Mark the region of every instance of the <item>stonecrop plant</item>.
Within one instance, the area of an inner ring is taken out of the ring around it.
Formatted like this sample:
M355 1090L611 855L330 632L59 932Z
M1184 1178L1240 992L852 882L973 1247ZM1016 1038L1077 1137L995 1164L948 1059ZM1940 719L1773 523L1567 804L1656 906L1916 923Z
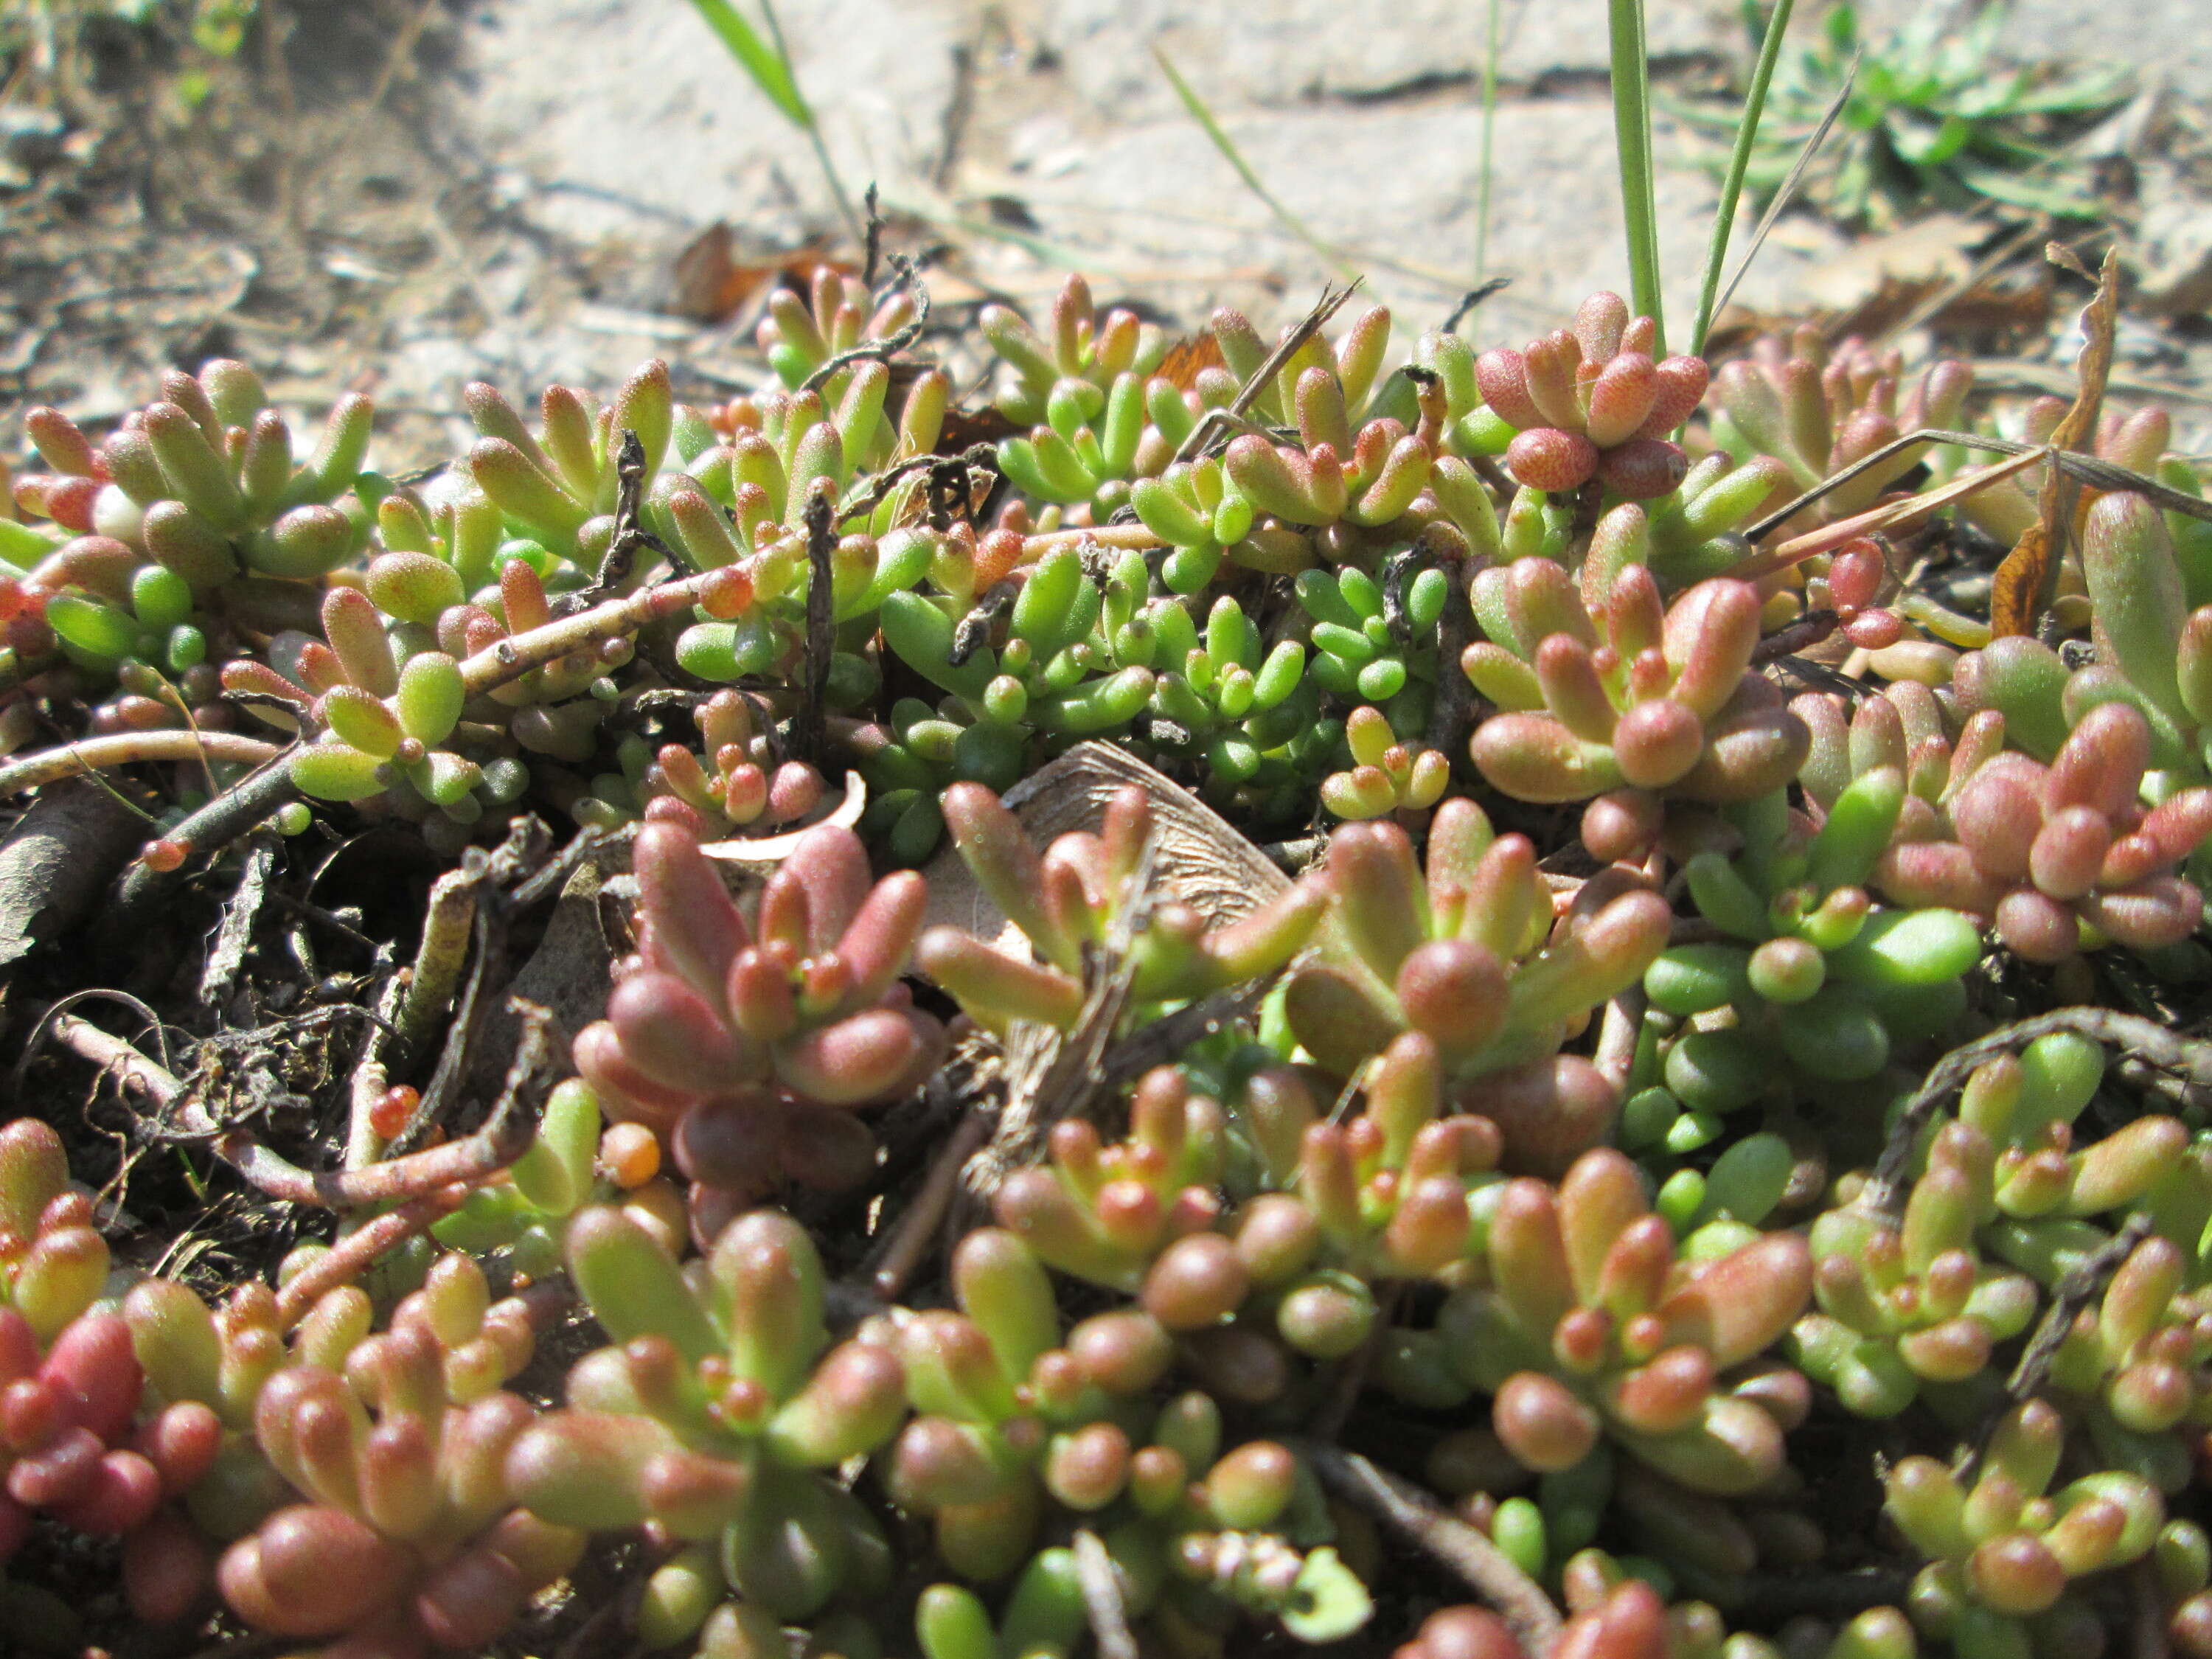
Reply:
M326 1659L618 1650L720 1659L1224 1659L1297 1649L1440 1659L2088 1659L2120 1650L2212 1659L2212 1047L2198 1033L2212 971L2212 507L2164 412L2076 404L1996 402L1966 369L1797 332L1723 362L1660 350L1658 325L1609 293L1517 350L1328 305L1272 341L1232 310L1178 335L1073 277L1034 323L1000 303L948 324L906 260L879 289L826 264L765 301L759 386L692 406L659 362L609 392L467 391L468 452L433 473L381 473L370 407L347 398L307 453L243 364L214 361L101 432L33 409L0 504L0 784L23 817L112 809L125 829L70 842L100 868L8 989L19 1119L0 1134L0 1626L45 1654L105 1639L39 1579L112 1571L150 1656L234 1635ZM139 1219L240 1188L291 1208L165 1252ZM1989 464L1974 449L1994 430L2065 448ZM147 943L211 939L205 971Z

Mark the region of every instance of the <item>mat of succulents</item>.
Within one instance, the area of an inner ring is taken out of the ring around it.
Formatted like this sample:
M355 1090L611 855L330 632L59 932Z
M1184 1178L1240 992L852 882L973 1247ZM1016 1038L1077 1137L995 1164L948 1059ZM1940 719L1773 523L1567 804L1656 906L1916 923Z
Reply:
M926 343L927 279L902 262L876 290L826 267L767 306L761 386L688 405L655 362L611 389L467 390L468 449L429 472L380 471L377 410L349 394L304 425L241 361L213 359L102 430L37 408L0 509L0 939L12 1121L0 1131L0 1605L10 1652L479 1654L1208 1658L1304 1649L1425 1659L2094 1659L2105 1651L2212 1656L2212 1129L2203 881L2212 872L2212 506L2163 409L2106 395L2114 311L2108 265L2074 397L1993 398L1968 366L1800 331L1709 364L1607 292L1519 348L1431 330L1401 347L1387 309L1340 295L1272 338L1234 310L1179 336L1069 281L1042 316L986 307L988 383L962 392Z

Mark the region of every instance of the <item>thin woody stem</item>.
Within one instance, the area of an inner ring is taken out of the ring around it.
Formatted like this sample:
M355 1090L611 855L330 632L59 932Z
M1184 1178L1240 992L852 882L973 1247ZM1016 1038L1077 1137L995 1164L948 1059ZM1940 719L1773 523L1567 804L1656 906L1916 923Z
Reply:
M1092 545L1119 551L1147 551L1164 549L1172 544L1140 524L1082 527L1042 532L1024 538L1023 560L1027 564L1059 548Z
M477 696L557 659L617 635L632 632L699 604L741 574L724 566L679 580L663 582L499 641L464 659L459 665L465 695Z
M2123 1048L2140 1060L2178 1074L2196 1085L2212 1085L2212 1042L2185 1037L2151 1019L2095 1006L2078 1006L2057 1010L2001 1027L1949 1053L1934 1067L1898 1115L1882 1153L1856 1202L1866 1212L1894 1222L1901 1212L1907 1167L1928 1121L1964 1084L1978 1065L2047 1036L2067 1031Z
M450 1007L465 963L477 912L478 890L485 878L485 869L480 866L447 872L433 884L428 904L423 931L395 1023L409 1054L420 1053L436 1024Z
M204 761L258 766L276 757L282 745L232 732L166 729L89 738L21 757L0 767L0 795L11 794L91 771L144 763Z
M809 495L804 511L809 568L802 693L792 725L792 746L797 758L820 769L823 763L823 714L834 646L834 623L832 557L835 545L834 503L825 481Z
M471 1187L457 1182L416 1199L363 1224L313 1260L285 1283L277 1294L278 1318L283 1328L296 1323L325 1293L354 1281L383 1256L457 1210L466 1199Z
M1480 1531L1440 1508L1418 1486L1333 1443L1289 1436L1284 1444L1313 1468L1324 1486L1345 1501L1381 1520L1455 1573L1506 1621L1532 1659L1544 1659L1557 1642L1563 1622L1559 1610L1541 1588Z
M1086 1528L1076 1531L1072 1542L1079 1583L1099 1659L1136 1659L1139 1650L1129 1626L1112 1559L1099 1535Z
M2119 1231L2068 1270L2054 1290L2050 1306L2021 1353L2002 1393L1972 1441L1954 1461L1954 1476L1962 1486L1969 1485L2004 1412L2040 1394L2062 1346L2084 1310L2095 1302L2118 1268L2151 1232L2149 1216L2137 1212Z
M471 1134L393 1161L321 1174L304 1170L241 1129L225 1128L185 1083L124 1041L74 1015L58 1015L50 1024L57 1042L114 1073L124 1085L143 1095L161 1110L176 1112L178 1134L210 1142L213 1152L259 1191L282 1200L339 1210L416 1199L453 1186L465 1192L511 1164L530 1144L537 1115L531 1109L539 1074L550 1068L547 1012L517 1000L526 1019L523 1036L502 1093L485 1122Z
M1752 665L1762 666L1826 641L1841 624L1841 618L1834 610L1820 609L1808 613L1795 622L1760 639L1753 648Z

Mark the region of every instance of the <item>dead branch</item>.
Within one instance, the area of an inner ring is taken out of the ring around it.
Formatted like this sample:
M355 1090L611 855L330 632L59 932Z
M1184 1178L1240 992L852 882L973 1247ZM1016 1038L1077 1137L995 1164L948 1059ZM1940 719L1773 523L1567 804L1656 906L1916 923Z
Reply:
M9 795L91 771L143 763L202 761L260 766L281 752L276 744L231 732L167 729L91 737L0 764L0 796Z
M472 698L569 653L686 611L731 580L731 571L720 568L681 579L660 582L495 643L463 660L460 665L465 694Z
M1101 1538L1089 1528L1078 1528L1072 1540L1075 1566L1088 1620L1100 1659L1137 1659L1139 1649L1129 1626L1114 1564Z
M306 1315L324 1294L354 1281L388 1253L460 1207L471 1188L457 1182L412 1200L398 1208L374 1218L319 1255L286 1282L276 1295L280 1327L288 1328Z
M2051 1304L2008 1379L2002 1397L1987 1415L1971 1442L1962 1446L1953 1464L1961 1484L1970 1481L1999 1422L2007 1411L2040 1394L2060 1349L2081 1313L2098 1299L2113 1274L2151 1231L2151 1218L2137 1212L2118 1232L2065 1273L2053 1292Z
M1795 654L1832 636L1842 621L1835 611L1822 609L1810 611L1790 624L1761 638L1753 650L1752 664L1755 668Z
M149 1059L127 1042L74 1015L58 1015L49 1024L58 1042L112 1073L165 1115L173 1115L173 1139L202 1140L253 1187L273 1199L336 1210L411 1200L453 1186L466 1191L511 1164L529 1145L543 1093L539 1076L550 1069L550 1012L517 998L510 1004L524 1020L524 1033L501 1095L483 1124L471 1135L390 1162L322 1174L307 1170L266 1146L245 1129L227 1127L212 1117L194 1087Z
M2181 1076L2188 1084L2212 1086L2212 1042L2185 1036L2153 1020L2098 1006L2077 1006L2053 1011L2001 1027L1949 1053L1930 1070L1922 1085L1901 1110L1881 1155L1856 1202L1863 1210L1894 1223L1901 1214L1905 1171L1925 1125L1980 1064L2050 1034L2069 1031L2130 1052L2140 1061Z
M1478 1529L1442 1509L1419 1487L1334 1444L1301 1437L1285 1437L1284 1444L1313 1468L1325 1486L1348 1503L1382 1521L1447 1567L1504 1619L1529 1655L1542 1659L1551 1652L1563 1626L1560 1613L1541 1588Z
M832 558L836 538L831 493L826 482L809 494L804 510L809 568L809 583L806 601L804 681L792 728L792 747L796 757L819 769L825 764L823 715L833 650L834 609Z

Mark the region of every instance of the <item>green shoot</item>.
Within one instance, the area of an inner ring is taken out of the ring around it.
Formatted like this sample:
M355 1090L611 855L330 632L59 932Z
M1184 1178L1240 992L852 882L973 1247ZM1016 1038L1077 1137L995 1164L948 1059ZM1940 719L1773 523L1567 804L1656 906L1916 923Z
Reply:
M1486 0L1485 56L1481 77L1481 116L1474 274L1478 281L1487 276L1487 245L1490 228L1498 62L1500 52L1502 0Z
M692 0L693 6L756 86L785 118L808 138L847 230L857 244L864 236L864 228L827 149L815 112L799 88L772 0L761 0L769 37L764 39L729 0Z
M1286 230L1310 247L1340 276L1349 278L1357 274L1340 250L1318 236L1269 191L1195 89L1156 45L1152 53L1183 105L1246 186Z
M1728 303L1780 215L1795 198L1801 185L1837 120L1845 109L1856 78L1860 61L1856 57L1845 72L1844 82L1820 121L1802 143L1794 163L1773 194L1754 230L1752 240L1719 293L1713 307L1716 313Z
M1643 0L1608 0L1612 93L1615 116L1616 142L1634 310L1653 318L1659 329L1654 352L1664 353L1665 341L1658 257L1656 192L1653 173L1648 57Z
M1733 223L1759 132L1767 93L1794 7L1794 0L1775 0L1740 117L1737 133L1716 210L1689 349L1694 355L1702 354L1715 309Z

